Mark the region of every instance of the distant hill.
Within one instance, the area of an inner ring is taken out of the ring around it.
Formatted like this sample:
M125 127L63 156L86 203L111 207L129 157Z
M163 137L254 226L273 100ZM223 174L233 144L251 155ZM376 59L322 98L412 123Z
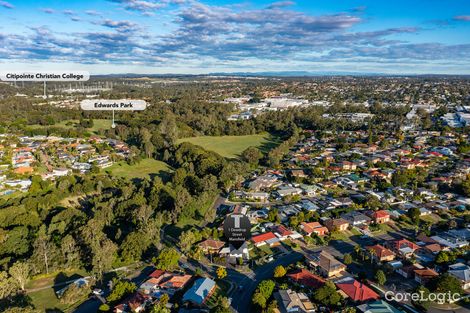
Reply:
M374 73L350 72L336 71L322 72L298 71L273 71L271 72L217 72L206 74L173 74L169 73L165 74L139 74L131 73L113 74L93 75L94 78L129 78L133 79L146 78L181 78L214 77L318 77L345 76L368 77L445 77L450 78L454 77L463 78L470 78L470 75L455 75L433 74L402 74L404 75L396 74Z

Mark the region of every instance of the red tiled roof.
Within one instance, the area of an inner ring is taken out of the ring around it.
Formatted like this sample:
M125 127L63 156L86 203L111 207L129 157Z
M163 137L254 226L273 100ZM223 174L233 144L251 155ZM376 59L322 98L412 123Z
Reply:
M145 302L146 301L150 299L151 297L138 292L134 295L128 300L128 306L132 309L130 310L135 311L138 307L142 306Z
M154 278L158 278L162 276L164 273L165 275L165 271L163 271L158 269L156 270L149 275L150 277Z
M424 269L415 269L414 271L415 275L419 276L423 278L432 278L440 275L435 271L431 269L427 268Z
M252 237L251 241L252 240L255 243L257 243L265 241L271 239L277 238L272 232L268 232L263 234L262 234Z
M305 269L301 269L294 272L287 274L287 277L296 282L304 286L307 286L313 288L319 288L323 286L325 284L326 280L312 273Z
M192 277L192 275L174 275L168 280L160 284L160 287L164 288L175 289L179 289L184 287L189 281Z
M208 249L220 249L226 244L222 241L210 239L208 239L198 244L203 248Z
M351 279L346 281L337 283L337 287L350 297L354 301L359 301L361 302L373 299L378 299L380 296L367 286L361 283L356 280L351 278Z
M376 256L381 259L381 258L390 256L394 255L394 253L388 249L378 244L373 246L368 246L367 249L372 249L375 253Z
M372 215L372 217L377 219L378 218L383 218L390 217L390 215L387 211L383 210L381 210L374 212Z
M303 230L308 233L312 233L313 232L315 228L320 228L323 226L318 222L309 222L311 223L302 222L301 225L303 226Z
M400 239L402 240L397 240L393 241L392 246L395 248L393 249L399 250L406 247L406 246L414 250L416 250L420 247L406 239Z
M349 222L342 218L338 218L336 219L332 219L325 221L325 224L332 226L340 226L346 224L350 225L349 224Z
M274 228L275 229L273 230L282 236L288 236L293 234L293 232L289 230L285 227L283 225L279 225Z
M429 244L425 246L425 248L432 252L438 252L442 250L442 248L440 244L436 243L431 243L433 244Z

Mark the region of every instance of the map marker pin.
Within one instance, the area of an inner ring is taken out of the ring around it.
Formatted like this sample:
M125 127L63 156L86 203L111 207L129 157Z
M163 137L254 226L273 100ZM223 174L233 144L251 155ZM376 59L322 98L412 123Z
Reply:
M238 250L245 242L251 238L251 224L249 219L247 216L240 214L231 214L226 216L224 223L224 234L226 239L234 248Z

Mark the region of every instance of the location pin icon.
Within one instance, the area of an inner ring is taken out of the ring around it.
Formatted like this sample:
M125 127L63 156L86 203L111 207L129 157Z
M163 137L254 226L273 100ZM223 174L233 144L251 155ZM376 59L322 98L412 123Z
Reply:
M234 248L238 250L245 242L251 238L251 224L249 219L247 216L240 214L231 214L226 216L224 223L224 235L226 239Z

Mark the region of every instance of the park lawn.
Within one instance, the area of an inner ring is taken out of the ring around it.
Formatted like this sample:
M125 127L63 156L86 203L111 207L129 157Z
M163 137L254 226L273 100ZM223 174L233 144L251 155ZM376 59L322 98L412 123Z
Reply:
M65 120L58 122L53 125L42 125L36 124L32 125L28 125L28 127L35 128L36 128L59 127L67 129L75 128L78 127L79 120L75 120L71 119L73 120ZM112 120L110 119L93 119L93 127L87 129L90 131L94 133L99 133L97 132L101 129L107 130L105 129L110 129L112 124Z
M61 303L57 297L55 293L53 288L48 288L46 289L30 293L28 295L31 299L33 306L41 312L46 312L53 309L62 311L63 312L71 312L81 303L78 303L71 305Z
M178 140L177 143L188 142L202 147L207 150L215 152L224 157L231 158L238 158L243 151L251 146L258 147L261 151L266 152L278 145L280 143L280 139L267 133L263 133L261 134L238 136L204 136L184 138Z
M138 163L133 165L128 165L125 161L118 162L109 167L105 169L105 171L116 177L122 177L128 179L140 178L141 179L145 178L149 178L153 175L159 176L165 178L168 174L172 172L173 170L169 165L161 161L153 159L144 159Z
M26 289L30 289L41 288L47 286L53 285L55 283L60 283L71 280L76 279L90 275L89 273L82 269L72 269L70 270L56 272L35 276L30 280L26 283Z
M111 129L112 121L111 119L93 119L93 127L89 128L89 130L95 133L97 133L99 129L105 129L103 130L110 129ZM117 121L116 122L117 124Z

